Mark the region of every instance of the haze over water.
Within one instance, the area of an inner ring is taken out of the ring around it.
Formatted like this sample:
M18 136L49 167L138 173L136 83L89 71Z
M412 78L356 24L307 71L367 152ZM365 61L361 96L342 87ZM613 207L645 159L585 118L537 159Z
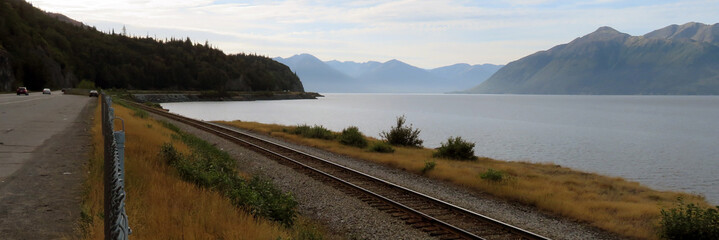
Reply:
M161 105L172 112L203 120L238 120L289 125L306 124L319 124L336 131L352 125L357 126L365 135L379 137L379 133L393 126L398 115L405 115L409 123L420 130L425 147L437 147L450 136L460 136L476 143L475 154L482 156L513 161L550 162L576 169L625 178L661 190L673 190L702 194L712 203L719 204L719 144L719 96L595 96L519 95L456 95L434 94L326 94L324 98L313 100L259 101L251 102L205 102L165 103Z

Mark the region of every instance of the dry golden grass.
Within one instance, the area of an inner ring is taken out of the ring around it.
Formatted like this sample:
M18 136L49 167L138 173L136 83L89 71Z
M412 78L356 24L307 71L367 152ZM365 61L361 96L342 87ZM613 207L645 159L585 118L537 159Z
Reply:
M126 210L132 230L131 239L266 239L289 238L292 230L287 230L272 222L255 218L232 205L230 201L217 193L205 190L181 180L177 175L159 156L162 143L172 142L179 151L186 153L190 151L186 145L171 138L172 132L153 119L143 119L133 116L132 111L119 105L114 105L116 116L125 120L126 139L125 160L127 182L125 188L127 193ZM88 174L85 186L86 192L83 203L83 217L81 231L86 239L104 239L102 214L103 210L102 155L103 150L100 120L100 107L96 110L92 133L94 148L94 154L87 167Z
M396 151L391 154L370 152L341 144L335 141L304 138L283 132L282 129L291 127L250 122L232 121L222 123L287 139L294 142L319 148L360 159L364 159L419 174L426 161L436 161L436 167L424 175L429 177L442 180L482 192L486 192L498 197L536 207L544 211L590 224L597 227L626 237L642 239L657 239L656 227L660 218L660 209L673 207L679 195L687 202L697 203L701 206L709 206L703 197L677 192L658 191L624 179L577 171L554 164L542 164L522 162L509 162L480 157L477 161L457 161L432 158L432 149L426 149L395 147ZM479 175L491 168L503 172L508 178L499 183L481 179ZM378 139L370 139L370 144Z

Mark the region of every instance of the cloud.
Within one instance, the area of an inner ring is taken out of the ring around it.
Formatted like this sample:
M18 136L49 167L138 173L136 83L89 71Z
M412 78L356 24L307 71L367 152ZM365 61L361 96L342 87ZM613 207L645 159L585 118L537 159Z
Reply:
M191 36L197 41L209 40L213 44L229 52L255 52L271 56L288 56L296 53L307 52L341 60L379 60L396 58L423 67L434 67L460 62L502 64L587 34L601 26L610 26L635 36L671 24L680 24L691 21L715 23L719 5L715 0L689 0L685 1L659 0L616 1L612 0L572 1L564 0L477 0L413 0L387 1L372 0L350 1L306 0L243 1L229 0L34 0L33 4L48 11L59 12L77 20L106 27L127 25L129 32L138 35L171 35L177 37Z

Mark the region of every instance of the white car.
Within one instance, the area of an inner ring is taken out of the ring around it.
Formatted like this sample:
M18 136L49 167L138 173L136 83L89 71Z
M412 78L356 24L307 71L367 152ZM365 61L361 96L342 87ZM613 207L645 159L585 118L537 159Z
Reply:
M43 94L51 94L51 90L48 88L44 88L43 90Z

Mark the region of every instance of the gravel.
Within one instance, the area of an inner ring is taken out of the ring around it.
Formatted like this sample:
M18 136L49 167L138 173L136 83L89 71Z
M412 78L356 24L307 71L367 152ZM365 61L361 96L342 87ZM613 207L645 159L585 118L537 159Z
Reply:
M311 178L298 173L291 169L263 156L215 136L180 123L174 123L183 130L195 135L222 148L236 158L242 171L269 177L282 189L293 193L300 204L298 209L302 215L316 220L328 227L331 231L352 239L435 239L411 227L381 211L377 210L358 200ZM449 184L397 169L332 153L311 147L291 143L263 134L237 129L240 131L258 137L280 143L322 158L434 197L498 220L553 239L622 239L617 236L590 226L542 212L530 207L496 198L490 195Z

